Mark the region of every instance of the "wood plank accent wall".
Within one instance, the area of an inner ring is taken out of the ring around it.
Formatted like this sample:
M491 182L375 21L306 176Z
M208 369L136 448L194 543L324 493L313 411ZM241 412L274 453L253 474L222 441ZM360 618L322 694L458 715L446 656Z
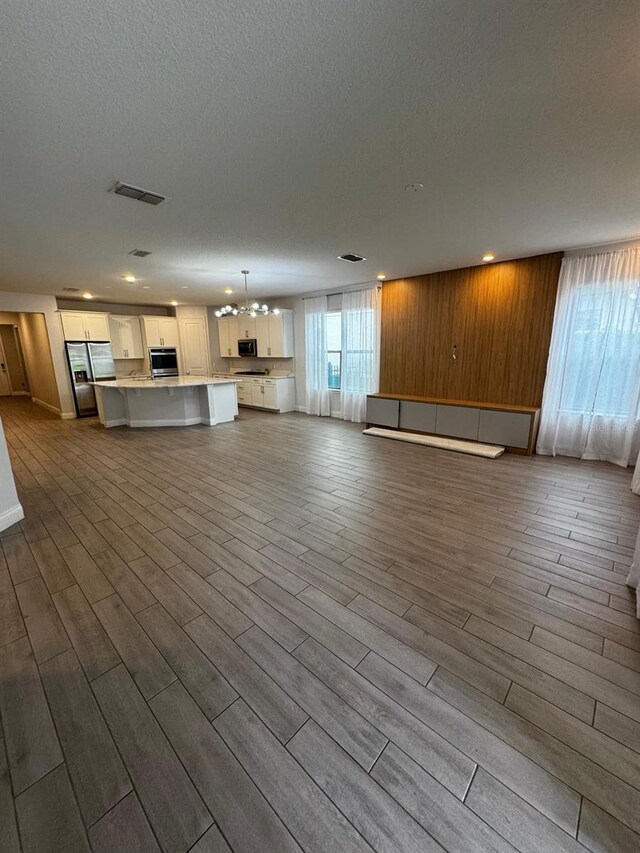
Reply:
M530 406L541 405L562 252L419 276L384 283L382 293L381 361L380 392ZM455 345L457 358L452 357Z

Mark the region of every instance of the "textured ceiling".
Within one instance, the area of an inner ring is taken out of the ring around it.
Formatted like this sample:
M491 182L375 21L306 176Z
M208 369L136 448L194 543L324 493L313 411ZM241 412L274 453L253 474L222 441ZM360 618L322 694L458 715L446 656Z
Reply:
M501 258L632 237L640 232L640 62L640 6L631 0L189 0L4 0L0 76L0 289L61 294L62 287L78 287L110 301L220 303L224 286L241 287L240 268L249 268L252 293L266 297L328 288L369 280L382 271L390 278L473 264L488 248ZM106 192L116 178L168 195L167 201L155 208ZM335 258L348 250L365 255L367 262L352 266ZM146 260L128 258L134 247L153 251ZM420 193L404 191L414 181L425 185ZM125 272L141 277L135 285L122 281Z

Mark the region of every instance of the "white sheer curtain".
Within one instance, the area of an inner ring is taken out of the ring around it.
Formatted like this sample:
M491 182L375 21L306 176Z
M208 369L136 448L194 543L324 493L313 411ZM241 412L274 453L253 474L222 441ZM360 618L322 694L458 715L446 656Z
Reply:
M305 298L304 304L305 312L305 355L306 377L306 413L312 415L330 416L331 410L330 399L330 392L328 386L328 365L326 328L327 306L327 296Z
M635 545L634 555L627 581L627 585L636 590L636 615L640 620L640 529L639 529Z
M342 359L340 401L341 419L357 422L365 422L366 412L366 395L377 391L379 386L380 320L380 289L376 287L370 289L346 292L343 295L342 308Z
M562 264L537 446L537 453L605 460L623 466L635 462L640 452L640 249L628 250L565 258ZM640 474L636 485L640 491Z

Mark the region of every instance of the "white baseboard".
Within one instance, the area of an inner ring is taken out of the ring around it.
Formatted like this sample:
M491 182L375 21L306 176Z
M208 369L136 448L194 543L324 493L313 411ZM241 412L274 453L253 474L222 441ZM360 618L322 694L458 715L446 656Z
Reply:
M24 513L22 505L18 504L13 507L0 514L0 532L10 527L24 518Z
M60 416L61 416L61 410L58 408L39 399L35 397L31 397L32 402Z
M303 413L306 413L306 408L307 407L298 405L296 406L295 407L295 411Z
M75 412L61 412L60 415L61 419L75 419L77 416Z
M13 391L11 392L12 396L30 396L30 392L26 391Z

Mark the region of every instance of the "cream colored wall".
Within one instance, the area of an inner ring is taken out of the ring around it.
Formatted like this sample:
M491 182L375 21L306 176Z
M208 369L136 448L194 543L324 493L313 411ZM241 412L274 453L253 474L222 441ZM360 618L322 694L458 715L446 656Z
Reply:
M14 292L0 292L0 312L29 313L33 312L44 315L45 322L56 385L63 417L76 417L70 380L66 363L62 330L55 297L46 295Z
M22 519L24 515L20 502L17 495L1 419L0 421L0 531L4 530Z
M36 313L19 313L18 325L32 399L58 412L61 410L60 399L52 357L46 322L44 314Z

